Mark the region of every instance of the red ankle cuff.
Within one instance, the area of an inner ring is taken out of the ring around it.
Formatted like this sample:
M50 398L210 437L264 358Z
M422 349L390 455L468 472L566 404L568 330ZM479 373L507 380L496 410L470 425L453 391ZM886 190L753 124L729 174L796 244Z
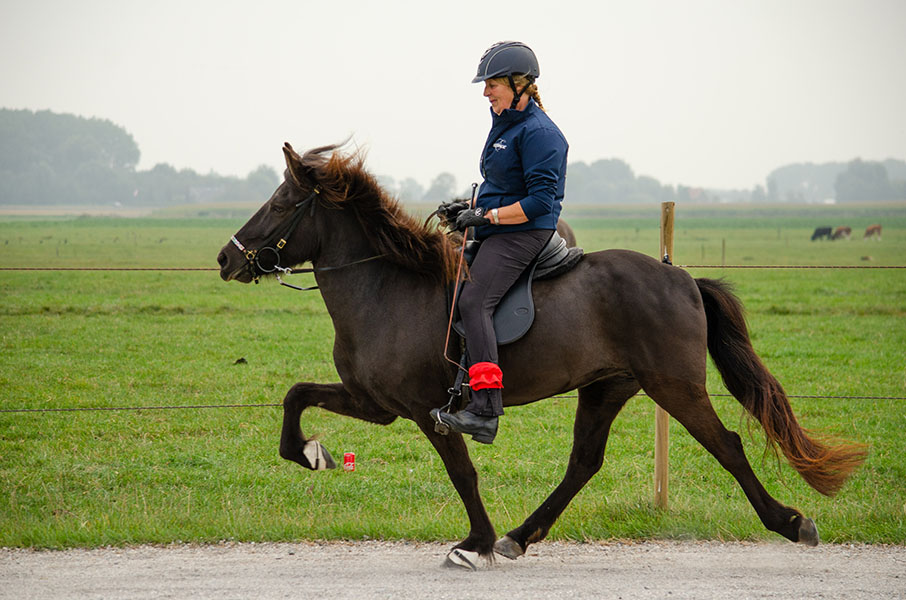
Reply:
M488 388L503 388L502 379L502 372L498 365L490 362L479 362L471 366L469 370L470 382L470 389L477 390Z

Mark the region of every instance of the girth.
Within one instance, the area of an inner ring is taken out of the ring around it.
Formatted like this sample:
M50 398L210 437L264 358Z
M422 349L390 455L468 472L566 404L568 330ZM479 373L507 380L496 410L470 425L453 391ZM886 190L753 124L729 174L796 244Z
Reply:
M532 281L538 279L551 279L569 271L580 261L584 253L580 247L569 248L562 237L554 230L552 237L504 296L496 308L493 317L494 327L498 345L504 345L516 341L525 335L533 323L535 313L532 292ZM481 241L471 240L466 243L465 260L470 265L478 251ZM460 336L465 337L465 331L456 306L453 328ZM452 298L452 286L448 298Z

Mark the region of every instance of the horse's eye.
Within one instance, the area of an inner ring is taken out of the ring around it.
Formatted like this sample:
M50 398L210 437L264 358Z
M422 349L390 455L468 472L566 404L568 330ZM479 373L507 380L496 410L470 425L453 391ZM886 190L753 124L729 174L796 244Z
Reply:
M277 204L273 204L271 207L271 211L278 215L283 213L286 210L284 206Z

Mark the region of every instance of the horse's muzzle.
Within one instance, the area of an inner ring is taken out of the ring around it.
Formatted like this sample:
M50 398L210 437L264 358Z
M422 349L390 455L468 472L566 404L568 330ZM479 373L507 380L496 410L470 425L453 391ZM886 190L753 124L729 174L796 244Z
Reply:
M220 267L220 275L223 281L228 281L235 280L244 283L250 283L254 278L249 268L249 264L243 260L239 266L235 266L230 259L230 255L226 246L218 255L217 260Z

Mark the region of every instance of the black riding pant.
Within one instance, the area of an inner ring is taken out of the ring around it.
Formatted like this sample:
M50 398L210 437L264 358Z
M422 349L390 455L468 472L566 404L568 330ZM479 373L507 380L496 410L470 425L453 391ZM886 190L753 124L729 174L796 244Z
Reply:
M470 279L464 284L458 303L466 338L466 345L470 368L474 363L489 362L499 365L497 342L492 319L494 310L505 294L544 247L552 235L552 230L532 230L496 234L482 240L479 250L470 267ZM479 390L470 390L470 401L466 408L469 412L484 416L497 416L503 414L501 390L486 388Z

